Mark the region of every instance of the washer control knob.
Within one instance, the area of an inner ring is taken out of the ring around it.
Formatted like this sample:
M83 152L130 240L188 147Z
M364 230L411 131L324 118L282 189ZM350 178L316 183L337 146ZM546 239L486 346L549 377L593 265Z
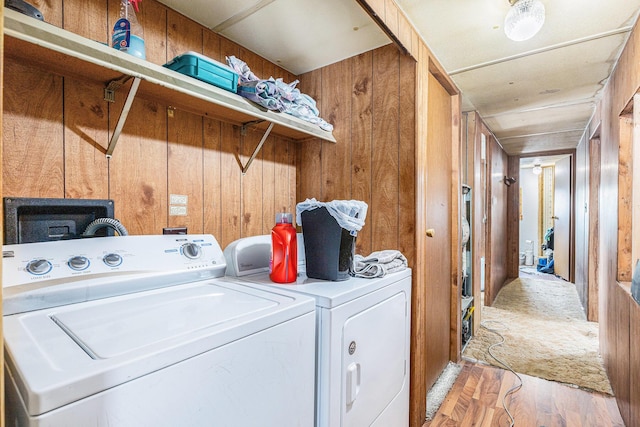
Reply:
M90 264L89 259L83 256L74 256L68 260L68 266L73 270L79 271L84 270L88 268Z
M187 258L192 259L196 259L200 257L201 255L201 247L198 245L194 243L187 243L183 245L182 246L182 252Z
M26 271L32 274L37 275L43 275L51 271L52 267L51 263L45 259L36 259L29 262L26 266Z
M103 261L107 266L112 267L116 267L122 264L123 259L122 259L121 255L120 255L116 253L108 253L110 254L106 254L103 258Z

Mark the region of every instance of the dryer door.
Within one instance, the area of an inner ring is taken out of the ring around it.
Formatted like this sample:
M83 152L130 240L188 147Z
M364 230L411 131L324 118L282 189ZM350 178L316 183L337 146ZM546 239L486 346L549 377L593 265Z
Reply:
M406 425L408 414L403 410L397 410L396 405L404 406L406 384L408 380L409 352L407 342L409 324L408 295L404 292L398 292L349 318L344 324L342 348L342 387L343 395L342 426L370 426L386 411L397 413L401 420L394 420L394 425ZM383 418L390 421L386 413Z

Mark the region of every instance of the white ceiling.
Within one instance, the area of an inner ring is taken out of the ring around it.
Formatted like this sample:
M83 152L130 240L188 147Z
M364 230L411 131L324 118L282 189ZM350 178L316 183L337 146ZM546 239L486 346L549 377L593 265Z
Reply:
M158 0L162 3L201 24L219 33L297 75L301 74L390 43L388 38L354 0L192 0Z
M530 40L517 43L506 38L502 29L504 18L510 7L508 0L395 0L405 13L462 92L464 111L477 110L509 155L575 148L585 128L640 9L640 0L541 0L546 7L546 21L540 32ZM389 43L388 39L354 0L191 0L159 0L168 6L272 61L295 74L301 74Z

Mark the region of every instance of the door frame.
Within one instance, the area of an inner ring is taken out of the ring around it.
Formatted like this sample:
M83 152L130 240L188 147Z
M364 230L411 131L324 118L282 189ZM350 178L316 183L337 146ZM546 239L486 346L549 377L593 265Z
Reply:
M576 169L576 149L567 150L549 151L529 153L513 156L509 156L508 167L510 175L519 180L520 176L520 160L525 158L553 156L566 154L570 156L570 203L569 248L569 281L573 282L575 278L575 195ZM508 189L510 193L508 199L510 205L507 210L508 251L507 266L508 278L513 279L518 278L519 272L519 186L512 186Z

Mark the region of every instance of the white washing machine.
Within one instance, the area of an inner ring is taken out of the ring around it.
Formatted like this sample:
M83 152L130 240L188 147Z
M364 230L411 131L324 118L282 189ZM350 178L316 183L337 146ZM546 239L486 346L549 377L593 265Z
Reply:
M268 271L271 240L269 235L250 237L233 242L225 250L228 279L241 283L253 282L257 289L285 289L299 294L313 297L316 301L316 426L329 427L364 427L368 426L389 427L403 427L409 424L409 392L411 273L409 269L377 279L352 278L348 280L335 282L309 278L304 275L304 247L299 234L298 240L299 274L295 284L279 284L271 282Z
M315 300L300 294L230 284L222 278L226 266L220 247L212 235L111 237L3 246L3 266L6 426L274 426L311 426L314 419Z

